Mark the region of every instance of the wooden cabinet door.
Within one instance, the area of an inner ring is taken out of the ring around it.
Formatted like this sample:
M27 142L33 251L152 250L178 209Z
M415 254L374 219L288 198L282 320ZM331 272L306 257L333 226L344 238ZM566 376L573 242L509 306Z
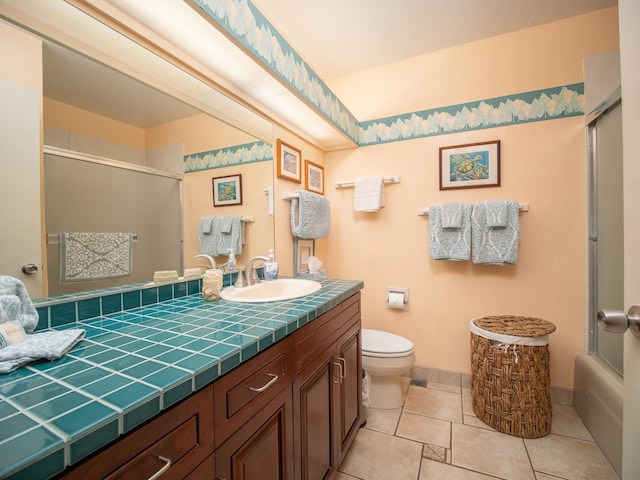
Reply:
M300 480L320 480L326 478L332 470L332 451L331 447L332 437L332 407L331 403L333 382L335 377L335 368L334 362L335 346L327 349L299 374L294 384L294 430L295 438L296 478Z
M274 480L293 479L294 474L292 388L290 383L264 407L256 412L254 416L216 450L215 468L217 477L226 480Z
M335 361L341 364L342 376L333 385L332 399L333 407L333 439L332 443L333 449L333 464L336 469L340 466L360 427L362 411L362 386L361 342L360 321L337 341L336 346Z
M185 480L219 480L219 478L215 477L215 454L212 453L210 456L185 478Z

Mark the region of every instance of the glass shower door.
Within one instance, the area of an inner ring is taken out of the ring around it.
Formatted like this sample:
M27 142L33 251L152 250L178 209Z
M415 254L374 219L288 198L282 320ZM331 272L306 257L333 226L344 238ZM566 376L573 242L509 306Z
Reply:
M591 188L589 237L590 261L590 329L589 348L591 353L597 355L621 375L623 374L623 336L598 329L596 316L599 309L618 309L624 304L623 295L624 253L623 236L622 108L619 98L607 109L593 120L588 127L589 148L591 156L589 178Z

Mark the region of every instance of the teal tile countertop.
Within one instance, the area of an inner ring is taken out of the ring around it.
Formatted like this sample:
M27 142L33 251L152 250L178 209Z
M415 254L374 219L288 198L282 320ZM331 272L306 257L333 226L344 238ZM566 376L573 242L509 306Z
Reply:
M58 473L196 391L356 293L364 287L362 281L322 280L322 290L305 297L281 302L242 304L223 301L207 302L198 293L126 310L64 324L55 329L84 328L87 336L67 354L57 361L35 363L0 377L0 479L46 479Z

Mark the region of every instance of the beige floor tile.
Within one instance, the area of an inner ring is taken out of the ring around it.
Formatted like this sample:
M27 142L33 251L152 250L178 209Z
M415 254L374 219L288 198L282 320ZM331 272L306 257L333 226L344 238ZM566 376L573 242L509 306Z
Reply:
M432 382L428 382L427 384L427 388L445 391L459 394L461 392L461 388L460 386L444 384L445 383Z
M360 480L356 478L358 477L354 477L341 472L339 472L332 478L335 480Z
M461 393L462 391L462 396L463 414L468 415L475 415L472 405L472 400L471 389L466 388L462 388Z
M464 468L510 480L534 480L534 475L522 439L497 432L455 423L452 426L452 465L459 466Z
M409 386L403 411L454 422L462 423L462 403L460 394L413 386Z
M436 445L446 448L450 448L451 426L451 422L405 412L401 415L396 434L397 436L424 443Z
M464 415L463 418L463 424L479 428L487 429L488 430L497 431L485 423L477 417L472 415Z
M480 473L467 470L457 467L425 459L422 462L422 466L418 480L495 480L495 477L491 477Z
M535 472L536 477L536 480L567 480L560 477L548 475L540 472Z
M340 469L343 473L367 480L417 480L422 456L422 444L401 438L373 431L365 428L360 430L347 456Z
M567 436L589 441L593 441L593 438L578 415L574 407L553 404L552 407L552 418L551 433Z
M544 473L572 480L618 480L618 476L595 443L553 434L537 439L526 439L525 444L535 470Z
M384 433L393 435L396 431L402 410L402 408L394 409L382 409L366 408L366 428Z
M450 464L450 450L443 447L431 444L425 444L423 447L423 452L422 456L427 459L430 459L439 462Z

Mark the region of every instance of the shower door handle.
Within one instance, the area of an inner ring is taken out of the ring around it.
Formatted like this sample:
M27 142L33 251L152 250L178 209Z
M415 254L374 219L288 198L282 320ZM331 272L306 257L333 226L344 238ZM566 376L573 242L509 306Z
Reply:
M601 330L613 333L625 333L627 329L630 329L634 336L640 339L640 306L633 305L625 315L624 311L603 309L599 311L597 315L598 324Z

